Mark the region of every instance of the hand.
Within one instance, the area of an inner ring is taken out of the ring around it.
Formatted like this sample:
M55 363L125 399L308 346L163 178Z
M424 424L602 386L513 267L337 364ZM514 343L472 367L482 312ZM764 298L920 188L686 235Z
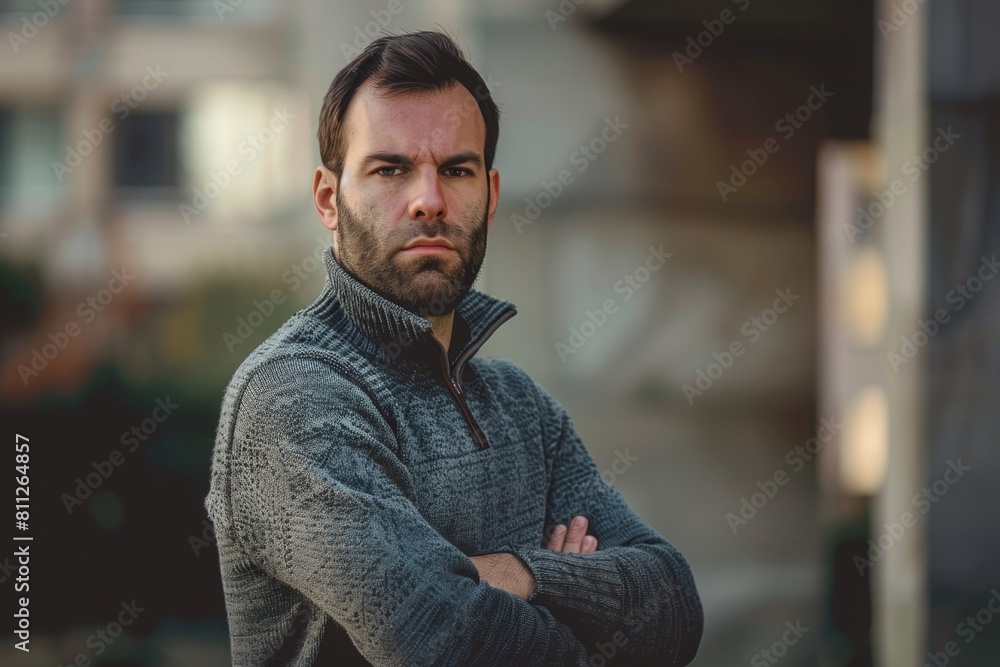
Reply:
M536 582L531 572L517 556L504 552L470 556L478 571L481 581L485 581L493 586L525 600L535 591Z
M590 554L596 551L598 547L598 541L594 536L586 535L588 521L586 517L579 515L574 518L568 530L564 524L558 524L552 531L548 543L547 548L551 550L572 553Z

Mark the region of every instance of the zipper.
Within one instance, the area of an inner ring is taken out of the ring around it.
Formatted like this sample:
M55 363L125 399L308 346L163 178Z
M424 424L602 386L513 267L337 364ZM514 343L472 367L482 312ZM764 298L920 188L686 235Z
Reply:
M473 435L477 445L477 450L487 449L489 445L485 434L475 420L469 409L459 382L453 379L449 378L449 384L454 389L452 393L456 398L461 411L472 429Z
M441 354L443 369L446 383L460 410L470 426L478 450L487 449L489 445L485 434L472 415L464 396L461 384L461 373L466 363L492 334L507 320L516 315L516 310L510 309L497 318L476 340L470 342L457 360L450 376L448 372L449 363L447 354L443 346L437 339L433 339Z
M485 449L489 446L485 435L481 428L475 420L468 406L463 394L460 382L456 379L448 374L448 358L443 346L435 339L442 358L445 383L470 427L474 438L476 442L477 450L481 450ZM455 368L458 369L457 363Z

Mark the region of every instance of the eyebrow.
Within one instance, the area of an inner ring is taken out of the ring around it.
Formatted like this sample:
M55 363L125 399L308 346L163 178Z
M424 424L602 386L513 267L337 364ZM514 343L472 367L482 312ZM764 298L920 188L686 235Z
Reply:
M376 152L367 155L360 161L360 170L365 171L375 164L380 163L410 167L414 164L411 159L404 155L396 153ZM478 167L483 167L483 160L480 154L475 152L462 152L448 157L440 164L440 168L448 168L461 164L470 163Z

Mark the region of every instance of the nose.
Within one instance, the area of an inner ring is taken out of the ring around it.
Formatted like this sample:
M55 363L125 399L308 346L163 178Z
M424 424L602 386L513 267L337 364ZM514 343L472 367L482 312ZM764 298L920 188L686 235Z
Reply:
M447 216L447 207L439 176L435 169L426 169L419 172L414 180L413 191L408 210L411 219L427 222L442 220Z

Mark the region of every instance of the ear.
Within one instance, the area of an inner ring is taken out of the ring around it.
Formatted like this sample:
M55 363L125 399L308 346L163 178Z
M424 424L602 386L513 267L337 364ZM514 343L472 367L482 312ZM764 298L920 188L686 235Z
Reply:
M332 231L336 232L338 221L338 214L336 202L336 196L339 185L339 176L321 164L315 171L313 183L313 197L315 206L322 224Z
M488 204L488 224L487 229L489 230L492 226L499 199L499 195L500 179L498 169L492 168L488 175L490 190L490 200Z

